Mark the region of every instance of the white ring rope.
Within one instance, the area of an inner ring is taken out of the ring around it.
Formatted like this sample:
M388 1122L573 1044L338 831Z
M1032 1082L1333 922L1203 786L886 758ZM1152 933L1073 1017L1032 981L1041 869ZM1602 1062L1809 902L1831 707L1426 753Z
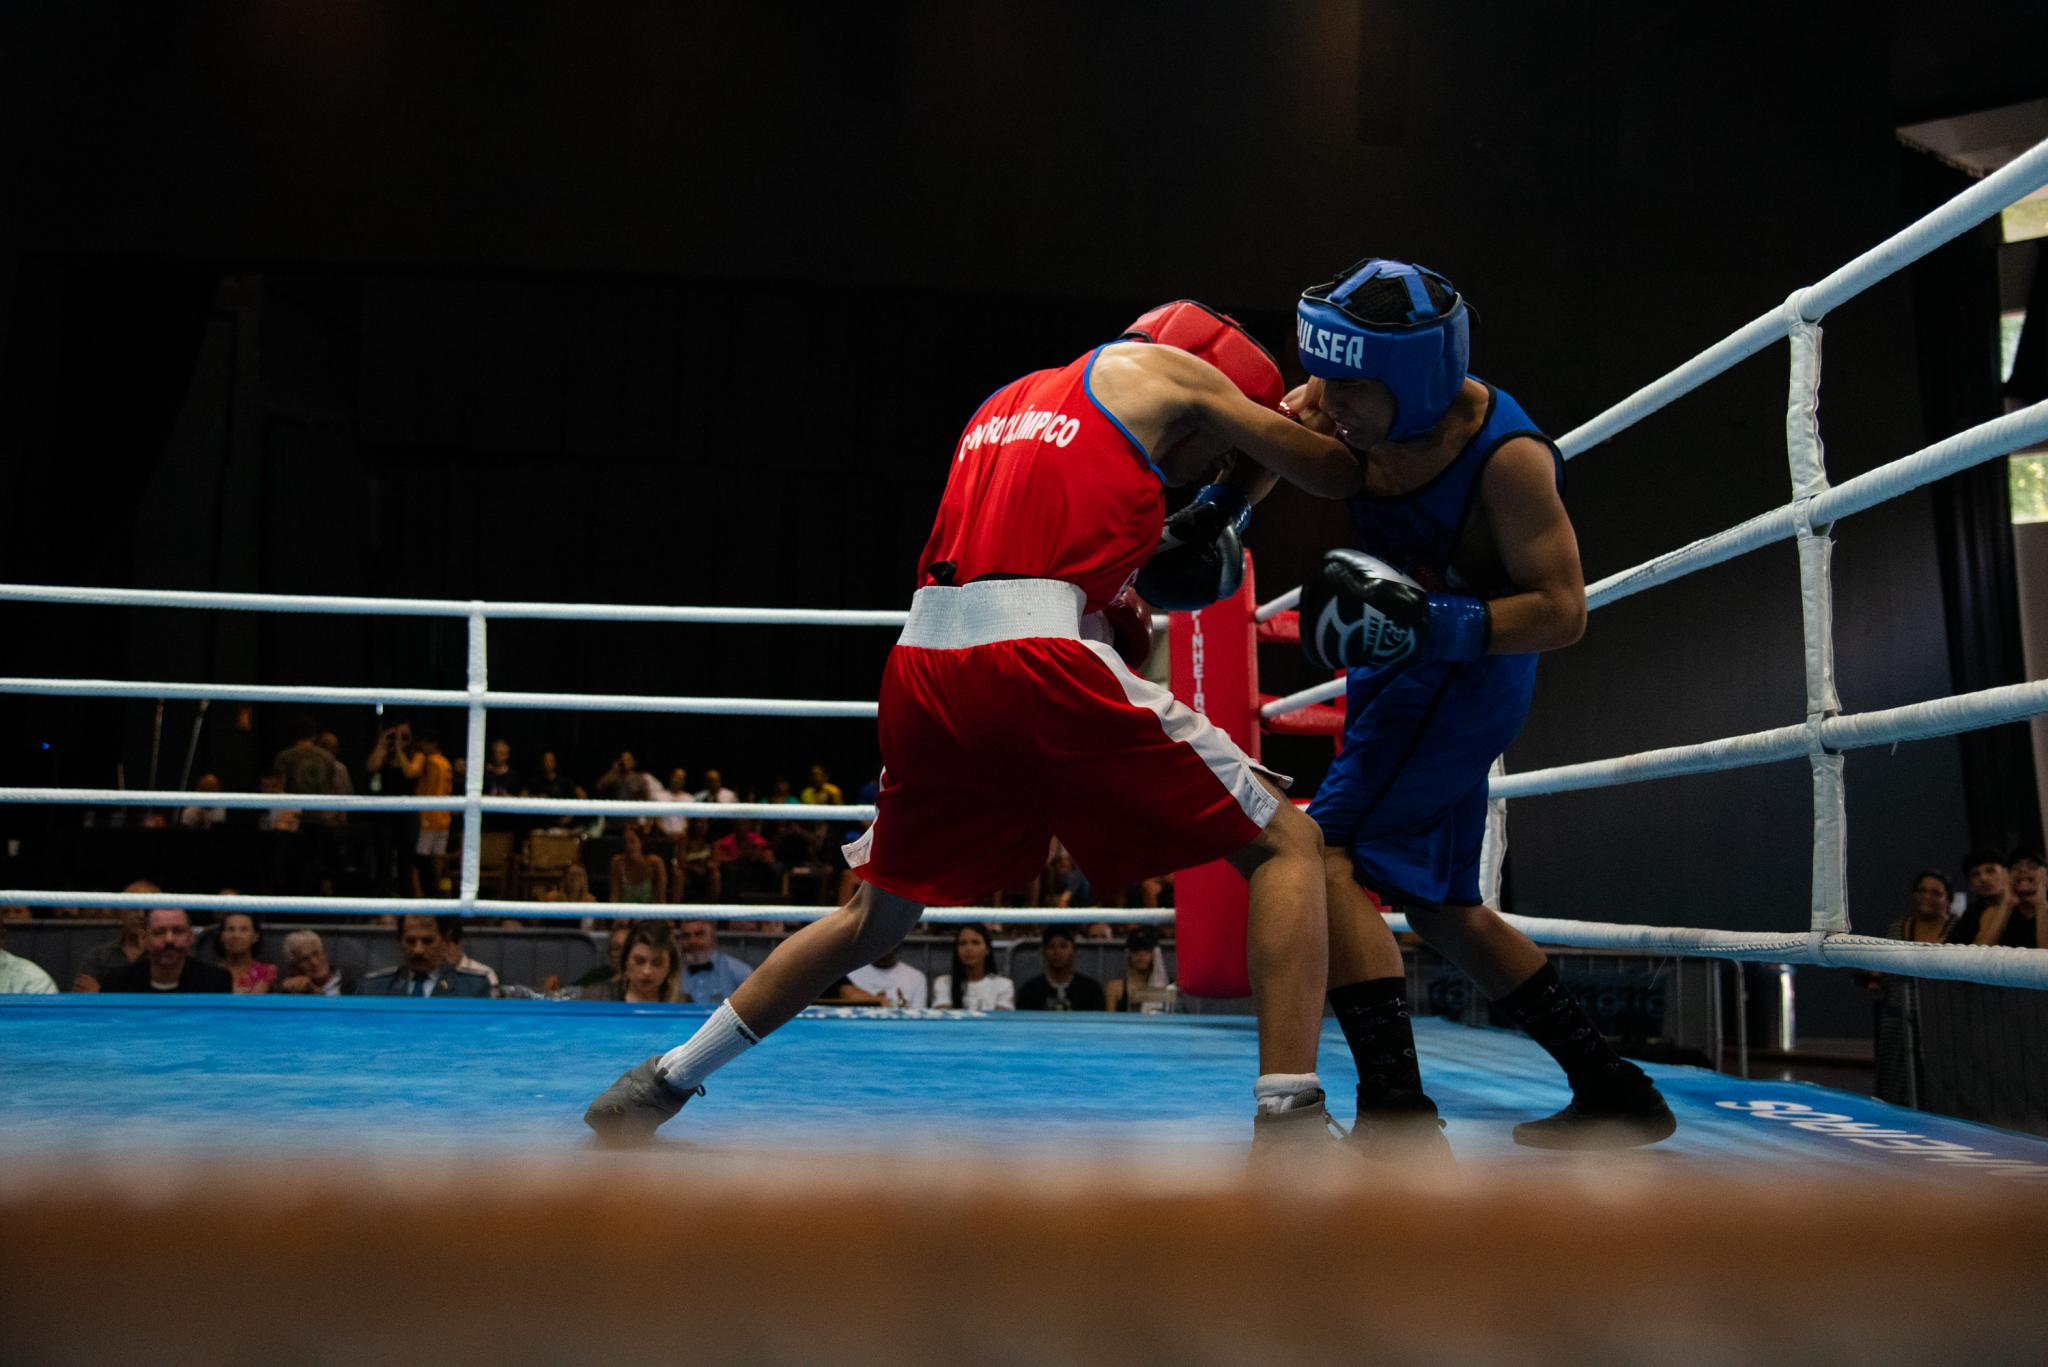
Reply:
M347 915L451 915L553 920L610 919L698 920L748 920L809 923L832 913L837 908L817 905L772 905L741 903L547 902L482 898L471 899L149 893L0 889L0 905L108 908L183 908L189 911L319 913ZM935 924L965 923L1171 925L1174 913L1171 908L1038 907L929 907L920 919Z
M404 813L465 810L469 800L459 795L436 797L17 787L0 787L0 804L17 803L126 807L182 807ZM871 821L877 812L873 805L559 799L542 797L482 796L476 803L484 815L527 815L783 820L800 822Z
M0 694L37 696L125 698L227 702L282 702L335 705L386 705L469 708L481 701L484 707L511 710L548 710L840 718L874 718L878 704L863 701L547 693L351 687L246 685L180 682L0 677Z

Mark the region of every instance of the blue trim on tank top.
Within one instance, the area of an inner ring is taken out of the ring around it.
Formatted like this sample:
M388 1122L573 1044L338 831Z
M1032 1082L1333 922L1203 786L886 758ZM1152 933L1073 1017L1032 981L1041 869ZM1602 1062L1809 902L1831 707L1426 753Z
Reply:
M1131 444L1161 484L1165 486L1168 482L1164 472L1153 462L1145 445L1093 394L1091 381L1093 368L1104 346L1097 346L1090 353L1083 377L1083 391L1089 400L1117 429Z

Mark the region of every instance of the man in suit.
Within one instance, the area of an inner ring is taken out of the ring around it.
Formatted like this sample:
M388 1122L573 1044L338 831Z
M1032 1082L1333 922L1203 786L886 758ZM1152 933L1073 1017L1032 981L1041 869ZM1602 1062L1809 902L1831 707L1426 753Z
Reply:
M483 974L446 962L447 932L459 929L459 918L408 915L401 918L399 929L400 964L368 975L361 981L360 994L421 997L490 998L490 980Z

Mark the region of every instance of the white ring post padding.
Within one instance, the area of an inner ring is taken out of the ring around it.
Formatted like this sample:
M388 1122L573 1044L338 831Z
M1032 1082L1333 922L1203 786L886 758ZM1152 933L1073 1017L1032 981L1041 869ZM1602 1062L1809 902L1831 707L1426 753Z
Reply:
M331 705L372 705L471 708L478 698L466 690L250 685L180 682L0 677L0 695L169 699L223 702L286 702ZM480 696L483 706L503 709L807 717L874 718L878 704L864 701L509 692L485 692Z
M1953 199L1797 294L1799 317L1816 322L1840 304L2048 184L2048 141L2044 141ZM1689 361L1559 438L1560 451L1567 461L1606 440L1767 347L1783 334L1788 320L1781 309L1755 319Z
M469 803L466 796L433 797L20 787L0 787L0 803L129 807L169 807L386 812L464 811ZM857 804L717 803L559 799L539 797L482 796L477 802L482 813L494 815L506 814L626 817L702 817L714 820L868 821L876 816L875 806Z
M588 918L608 920L748 920L809 923L832 913L836 907L759 904L536 902L496 899L390 898L101 892L0 889L0 905L107 908L183 908L189 911L232 911L310 913L342 915L449 915L573 921ZM1164 926L1173 924L1173 909L936 907L926 909L921 919L929 923L1084 924L1099 922Z
M482 808L487 710L485 701L488 681L487 623L481 601L473 601L467 619L467 675L468 709L459 897L466 902L474 902L480 890L482 843Z

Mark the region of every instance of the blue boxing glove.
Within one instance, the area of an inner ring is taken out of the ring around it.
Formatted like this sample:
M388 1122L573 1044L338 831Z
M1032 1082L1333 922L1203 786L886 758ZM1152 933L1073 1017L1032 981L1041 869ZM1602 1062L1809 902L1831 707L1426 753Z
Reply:
M1135 590L1147 602L1166 611L1191 611L1204 608L1235 594L1243 583L1243 533L1251 518L1251 505L1242 491L1231 485L1213 484L1201 488L1187 505L1166 519L1158 546L1137 575Z
M1407 663L1470 661L1485 654L1490 640L1490 615L1484 601L1465 595L1430 593L1385 562L1362 552L1338 548L1327 553L1316 574L1304 585L1299 606L1301 645L1310 661L1327 668L1375 668Z

